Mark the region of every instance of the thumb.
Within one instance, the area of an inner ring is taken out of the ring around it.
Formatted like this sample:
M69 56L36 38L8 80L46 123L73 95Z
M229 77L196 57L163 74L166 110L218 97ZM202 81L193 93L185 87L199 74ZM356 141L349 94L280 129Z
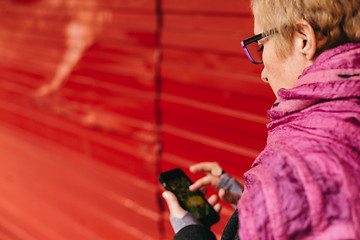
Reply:
M239 200L241 197L241 196L237 194L224 189L220 189L219 191L219 195L220 199L221 199L225 202L232 204L234 204L236 205Z
M184 217L187 212L181 207L176 197L173 193L169 191L165 191L162 195L166 202L170 212L171 217L180 219Z

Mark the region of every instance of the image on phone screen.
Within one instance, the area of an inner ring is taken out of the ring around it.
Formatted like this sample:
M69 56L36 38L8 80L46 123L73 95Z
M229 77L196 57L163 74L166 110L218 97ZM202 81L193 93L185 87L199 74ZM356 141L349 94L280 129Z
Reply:
M193 192L189 190L190 183L186 177L182 176L180 176L180 177L176 179L172 179L168 181L168 185L178 198L179 200L189 212L191 212L195 218L199 219L204 217L210 214L210 206L206 205L204 200L202 196L201 197L197 191Z

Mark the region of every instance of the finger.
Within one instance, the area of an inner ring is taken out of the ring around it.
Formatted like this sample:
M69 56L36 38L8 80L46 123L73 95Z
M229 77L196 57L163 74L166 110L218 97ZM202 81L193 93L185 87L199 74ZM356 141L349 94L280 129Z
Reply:
M211 185L211 176L206 176L204 177L203 177L198 180L190 186L189 187L190 190L193 191L197 190L204 186Z
M185 216L186 212L179 204L177 199L175 195L172 192L168 191L164 191L162 195L166 202L170 212L170 215L174 218L178 218L180 219Z
M219 213L221 212L222 206L220 203L218 203L213 206L213 207L216 212Z
M190 170L192 173L207 172L213 172L211 171L215 168L222 168L215 162L202 162L191 166L190 169Z
M208 198L208 200L209 204L213 206L218 202L219 198L216 194L213 195Z
M225 202L232 204L237 204L237 203L241 197L240 195L233 193L224 189L220 189L219 191L219 195L220 199L221 199Z

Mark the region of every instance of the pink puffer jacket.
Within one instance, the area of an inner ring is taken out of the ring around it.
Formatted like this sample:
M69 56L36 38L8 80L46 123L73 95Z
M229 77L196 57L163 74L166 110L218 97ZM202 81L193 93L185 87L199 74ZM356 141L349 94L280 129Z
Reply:
M318 57L313 65L304 70L295 87L289 90L281 89L278 94L279 98L272 108L267 112L271 120L268 124L269 133L267 146L254 163L251 169L244 174L245 184L245 189L242 197L238 204L239 216L239 235L241 240L274 239L316 239L320 240L343 239L360 239L360 44L347 44L325 52Z

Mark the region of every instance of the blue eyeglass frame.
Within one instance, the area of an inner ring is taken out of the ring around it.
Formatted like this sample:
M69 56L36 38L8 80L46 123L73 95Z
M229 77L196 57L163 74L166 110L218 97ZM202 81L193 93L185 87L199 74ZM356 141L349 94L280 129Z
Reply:
M249 50L247 49L247 45L252 43L255 42L259 41L259 40L274 34L278 33L278 31L275 27L274 29L269 30L262 33L256 35L245 40L241 42L241 46L242 46L247 56L252 63L257 64L263 64L263 62L258 62L253 59L250 54Z

